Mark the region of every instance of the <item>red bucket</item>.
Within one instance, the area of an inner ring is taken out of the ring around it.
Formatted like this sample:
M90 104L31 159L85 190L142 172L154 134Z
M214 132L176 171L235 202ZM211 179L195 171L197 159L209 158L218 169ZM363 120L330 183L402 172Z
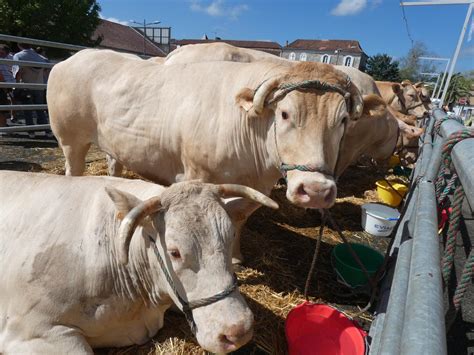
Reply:
M286 321L286 334L290 355L364 355L366 352L366 344L365 339L367 334L353 321L339 311L327 305L305 302L292 310L288 315Z

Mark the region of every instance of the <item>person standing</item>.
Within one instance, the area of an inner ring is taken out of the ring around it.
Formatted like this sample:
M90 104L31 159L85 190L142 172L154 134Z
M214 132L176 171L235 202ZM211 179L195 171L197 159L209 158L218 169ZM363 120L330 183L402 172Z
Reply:
M17 82L28 83L44 84L44 72L43 68L37 67L22 67L14 64L13 69L13 73ZM18 47L21 51L15 54L12 59L16 60L29 61L41 63L47 63L48 61L33 50L30 45L26 44L18 43ZM33 89L23 89L19 99L24 104L45 104L44 95L44 89L35 90ZM37 120L37 124L47 124L48 122L44 110L36 110ZM24 114L26 123L28 125L33 125L32 111L25 110ZM30 132L30 137L34 137L34 133Z
M0 64L0 81L10 83L15 81L12 70L11 66L7 64ZM7 105L11 104L10 95L11 93L11 89L0 88L0 105ZM10 52L9 47L3 44L0 44L0 58L5 59L12 59L13 57ZM9 115L9 111L0 111L0 127L3 127L7 125L7 119Z

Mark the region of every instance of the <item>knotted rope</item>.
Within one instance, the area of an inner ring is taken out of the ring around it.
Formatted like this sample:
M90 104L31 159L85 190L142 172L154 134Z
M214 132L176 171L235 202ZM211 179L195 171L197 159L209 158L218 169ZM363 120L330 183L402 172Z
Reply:
M443 279L446 285L448 284L455 256L455 244L460 225L462 204L464 197L464 191L454 167L452 160L452 150L456 144L465 139L474 138L474 130L464 129L451 134L448 138L442 150L442 163L439 174L435 183L436 189L436 195L440 206L444 205L445 200L448 194L454 189L452 201L452 211L450 215L445 248L441 263L442 273ZM472 251L466 261L461 279L456 289L453 301L456 310L458 310L463 296L468 284L472 278L474 266L474 257ZM435 129L439 131L439 126L447 119L446 117L436 122Z

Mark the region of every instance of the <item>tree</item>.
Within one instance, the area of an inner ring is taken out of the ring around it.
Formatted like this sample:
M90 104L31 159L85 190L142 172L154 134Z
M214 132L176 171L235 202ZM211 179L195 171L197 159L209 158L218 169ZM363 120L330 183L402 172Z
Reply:
M366 66L366 70L367 74L371 75L375 80L386 81L391 81L400 82L400 76L399 69L397 61L392 61L392 59L389 55L385 54L378 54L368 58Z
M100 22L99 14L100 6L96 0L76 0L72 1L56 0L0 0L0 33L66 43L87 46L94 46L100 43L101 39L93 40L91 38L94 31Z
M451 78L445 99L445 104L448 104L450 107L458 102L460 98L465 97L470 97L470 90L473 84L474 80L469 79L465 77L459 73L454 73ZM444 88L444 82L443 85Z
M400 75L403 80L407 79L413 82L422 81L421 75L420 74L421 70L421 66L419 58L430 54L426 46L423 42L416 41L405 57L401 60L400 67ZM426 68L422 69L428 72L433 70Z

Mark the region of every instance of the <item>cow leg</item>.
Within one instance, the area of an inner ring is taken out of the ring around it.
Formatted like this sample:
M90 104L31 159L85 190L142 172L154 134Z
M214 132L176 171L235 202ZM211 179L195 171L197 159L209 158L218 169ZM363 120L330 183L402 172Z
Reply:
M64 326L51 326L53 327L40 337L34 337L34 338L21 341L15 341L5 347L5 353L20 354L77 354L86 355L93 354L93 350L81 333L76 329Z
M91 144L89 143L84 145L61 145L65 156L66 161L65 165L66 171L65 176L82 176L85 169L85 158Z
M122 164L108 154L106 154L106 158L108 167L108 175L111 176L120 177L122 173L123 169L123 164Z

